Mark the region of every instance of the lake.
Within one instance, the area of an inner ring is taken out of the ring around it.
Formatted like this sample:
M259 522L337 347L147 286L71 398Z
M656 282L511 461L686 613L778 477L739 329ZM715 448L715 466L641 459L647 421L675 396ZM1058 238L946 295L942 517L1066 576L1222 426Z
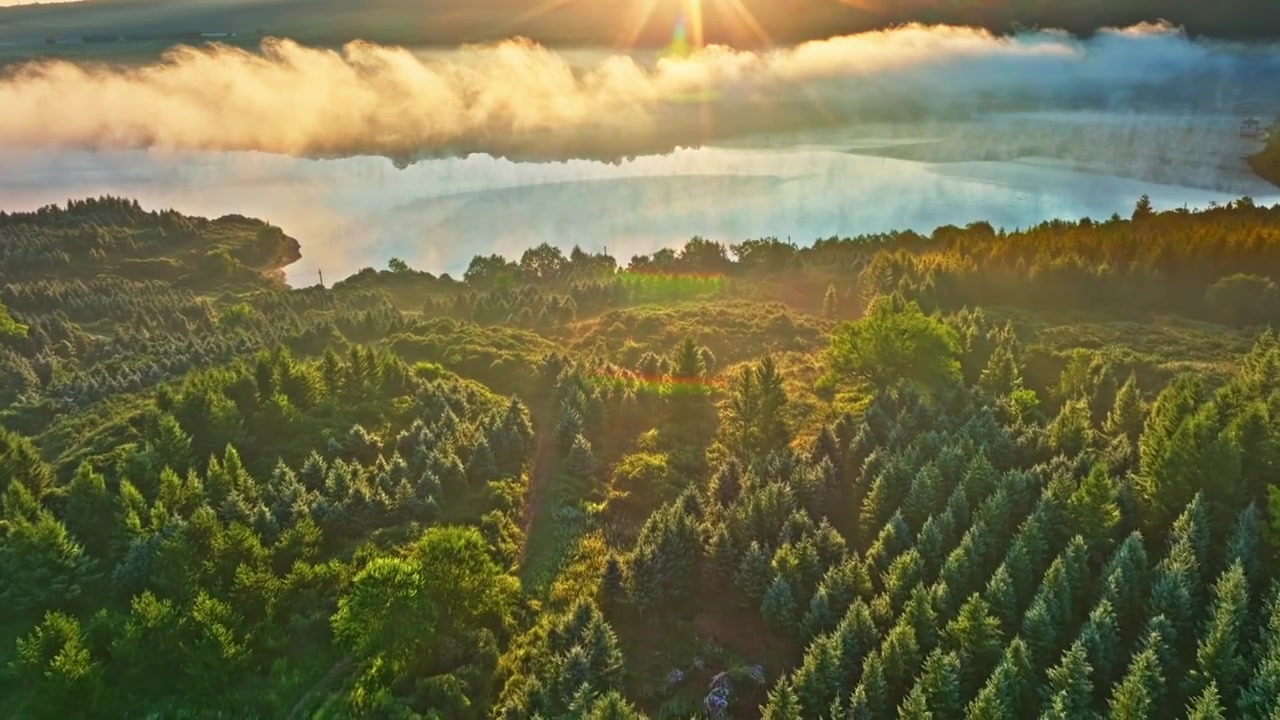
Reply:
M500 253L514 258L535 243L608 251L624 263L633 255L680 244L695 234L728 243L771 235L804 244L819 238L905 229L927 232L940 225L985 220L1010 230L1054 218L1101 218L1130 211L1137 198L1146 193L1157 208L1201 207L1251 194L1259 203L1280 203L1280 191L1249 175L1242 159L1249 149L1235 131L1238 118L1195 118L1171 125L1141 118L1018 118L1025 135L1020 141L1010 120L941 127L850 128L808 137L770 138L641 158L615 165L583 161L523 165L486 156L424 161L400 170L381 157L309 160L257 153L45 152L0 149L0 209L21 210L101 193L136 197L145 206L207 216L235 213L267 219L301 241L303 259L288 271L291 284L312 285L321 269L330 281L399 256L420 270L461 274L474 254ZM1110 138L1115 147L1072 141L1090 150L1082 155L1048 140L1071 136L1051 123L1087 121L1086 137Z

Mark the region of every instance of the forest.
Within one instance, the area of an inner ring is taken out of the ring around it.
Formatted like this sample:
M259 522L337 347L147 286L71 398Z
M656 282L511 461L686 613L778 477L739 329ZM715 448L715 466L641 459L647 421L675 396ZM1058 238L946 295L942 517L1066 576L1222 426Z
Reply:
M1280 718L1280 342L1280 209L1244 199L1199 211L1155 209L1144 196L1130 214L1003 229L986 223L794 244L767 237L726 244L702 238L632 259L541 244L516 257L476 256L461 277L428 273L397 258L327 286L288 287L283 272L303 251L282 229L247 217L199 218L106 196L0 216L0 665L0 717L43 719L307 720L972 719Z

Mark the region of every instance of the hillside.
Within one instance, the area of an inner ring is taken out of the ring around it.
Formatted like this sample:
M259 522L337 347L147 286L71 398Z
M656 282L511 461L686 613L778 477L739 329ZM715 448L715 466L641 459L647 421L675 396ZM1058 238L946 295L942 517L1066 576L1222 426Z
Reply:
M516 258L476 257L462 278L438 277L395 260L325 287L286 288L279 272L302 251L280 228L241 216L207 219L147 210L130 200L102 197L0 218L0 687L2 718L434 718L709 718L1274 717L1280 710L1280 336L1280 211L1245 200L1205 211L1153 213L1144 197L1129 218L1054 221L1013 233L977 224L794 245L766 237L726 247L703 239L629 260L541 245Z

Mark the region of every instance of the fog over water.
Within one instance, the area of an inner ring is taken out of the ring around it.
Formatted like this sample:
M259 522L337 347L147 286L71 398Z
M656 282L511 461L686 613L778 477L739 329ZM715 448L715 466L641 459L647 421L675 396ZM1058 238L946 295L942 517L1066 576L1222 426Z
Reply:
M985 221L1010 230L1047 220L1127 214L1142 193L1158 208L1199 207L1248 195L1265 204L1280 201L1280 191L1253 176L1244 161L1262 142L1240 136L1241 122L1252 115L1268 123L1280 109L1280 49L1195 40L1164 24L1105 30L1086 40L1050 30L999 38L979 29L914 25L760 53L714 48L662 58L549 50L518 41L436 54L356 43L337 51L272 41L259 53L217 46L176 50L159 63L110 67L39 60L0 75L0 209L20 210L99 193L135 197L146 206L208 216L238 213L271 221L302 242L303 259L288 271L293 284L311 284L321 269L330 281L399 256L420 269L459 274L476 253L515 256L536 243L608 251L621 261L700 235L727 243L771 235L804 244L819 238Z
M595 250L606 248L621 261L700 235L728 243L768 235L810 244L814 239L910 228L927 233L938 226L984 220L1012 230L1052 218L1104 217L1127 212L1144 192L1158 208L1200 207L1249 195L1264 203L1280 202L1280 192L1251 176L1240 157L1252 147L1239 138L1235 117L1182 119L1172 127L1162 118L1068 117L1000 119L968 125L843 129L809 136L771 136L749 139L736 147L687 150L615 164L586 161L518 163L482 155L425 161L400 170L382 157L306 160L262 153L127 151L0 151L0 206L13 211L103 193L137 197L144 206L207 216L235 213L267 219L301 241L303 259L288 270L291 284L314 284L319 269L331 281L397 256L424 270L460 274L473 255L498 252L513 258L537 242ZM1045 127L1052 123L1086 123L1089 137L1108 138L1107 122L1118 124L1132 141L1080 152L1034 153L1038 133L1060 138L1070 131ZM1178 184L1161 172L1182 173L1195 181ZM1012 159L981 160L1001 147ZM1199 151L1185 148L1187 132L1198 138ZM1176 164L1180 159L1202 167L1197 175ZM978 137L999 137L984 149ZM1020 135L1011 127L1035 128Z

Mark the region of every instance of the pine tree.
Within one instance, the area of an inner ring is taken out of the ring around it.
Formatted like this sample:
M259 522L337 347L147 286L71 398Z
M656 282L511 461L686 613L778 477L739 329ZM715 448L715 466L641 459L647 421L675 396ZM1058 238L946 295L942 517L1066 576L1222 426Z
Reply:
M739 563L739 559L733 546L731 537L726 527L720 525L712 535L709 548L706 554L708 566L706 576L708 580L717 591L726 591L732 588Z
M889 698L900 698L907 690L907 683L917 674L921 661L921 653L913 625L907 622L899 621L887 634L881 646L879 655L883 665L883 669Z
M986 602L977 594L973 594L963 605L956 616L946 627L943 633L943 647L954 651L959 657L960 688L962 697L972 697L1000 659L1003 645L999 621L992 615Z
M1073 457L1079 454L1093 442L1092 423L1087 402L1083 400L1070 400L1064 404L1059 413L1047 428L1047 436L1053 448L1069 457Z
M820 715L823 709L830 707L833 702L852 689L842 682L845 678L840 674L841 652L838 639L831 635L824 635L815 640L806 648L802 664L794 673L792 682L801 706L809 717Z
M766 592L771 587L772 579L772 572L768 558L759 543L753 541L744 554L739 564L734 583L741 597L744 607L760 607Z
M601 592L606 605L617 606L626 598L626 580L622 565L617 556L611 554L606 561L605 567L601 582Z
M756 420L758 429L757 437L762 446L757 450L764 456L785 449L790 443L792 438L791 431L787 424L785 414L788 401L782 378L772 357L766 355L757 365L755 371L756 385L759 395L758 415Z
M703 377L705 370L698 347L692 337L686 336L676 350L672 359L672 375L677 381L690 382L699 380Z
M1160 663L1154 648L1147 648L1134 656L1125 675L1113 690L1109 706L1108 720L1148 720L1159 701L1164 680L1161 674Z
M963 715L964 707L962 699L959 678L961 670L959 657L955 653L936 650L926 659L912 694L921 691L926 700L929 713L935 718L958 718Z
M770 692L766 703L761 709L761 720L803 720L802 709L795 693L789 682L784 679L777 684Z
M1092 553L1109 552L1120 520L1120 510L1117 500L1117 487L1108 476L1105 466L1096 463L1092 470L1068 499L1067 512L1072 525L1071 530L1083 536Z
M991 613L997 620L1005 633L1010 634L1017 628L1020 620L1017 615L1018 603L1011 577L1007 564L1002 564L996 569L983 592L983 599L991 609Z
M1091 705L1093 700L1092 668L1089 663L1083 642L1077 641L1063 655L1059 663L1047 672L1047 693L1053 706L1063 713L1064 717L1080 720L1087 720L1092 717Z
M894 708L893 702L885 672L885 667L878 650L872 650L865 658L859 684L851 695L850 708L851 717L855 711L875 720L886 720Z
M1246 677L1248 665L1242 653L1243 638L1242 633L1248 618L1249 599L1247 586L1242 565L1237 561L1221 575L1214 587L1214 599L1211 613L1200 636L1196 654L1197 665L1190 675L1191 690L1188 694L1194 696L1212 685L1225 698L1234 699ZM1229 702L1228 710L1235 703Z
M1035 695L1033 671L1028 659L1025 645L1020 638L1015 637L1006 648L1003 658L976 697L966 709L966 718L973 720L986 720L990 718L1021 718L1030 716Z
M917 684L899 707L897 715L898 720L934 720L935 716L929 708L928 698L926 692L922 686Z
M1131 374L1116 395L1115 402L1103 425L1103 432L1110 438L1124 438L1136 446L1142 432L1146 412L1137 385L1136 375Z
M595 456L591 444L586 438L580 434L575 437L565 463L565 471L569 477L580 483L585 487L589 487L594 480L597 465Z
M1263 576L1263 564L1261 546L1261 532L1262 518L1256 504L1250 503L1239 515L1226 544L1224 563L1228 567L1234 563L1240 563L1251 591L1256 591Z
M483 437L477 444L472 453L466 469L468 482L473 488L489 482L498 479L498 472L497 463L489 443Z
M1228 716L1222 705L1216 683L1210 682L1203 691L1192 703L1188 709L1187 720L1224 720Z
M1120 631L1110 600L1103 599L1095 607L1081 630L1079 639L1094 670L1095 688L1108 688L1112 685L1122 649Z
M1262 635L1257 644L1256 658L1253 675L1248 687L1240 693L1239 708L1242 717L1253 718L1271 718L1280 713L1280 581L1272 585L1264 611L1259 619L1259 629Z
M995 398L1006 398L1022 387L1022 371L1015 354L1014 341L1011 333L1003 333L980 375L979 386Z
M765 593L761 606L761 613L765 620L774 630L783 635L789 635L794 629L796 622L796 604L792 588L784 577L778 576Z
M834 319L837 314L838 306L838 295L834 284L829 284L828 288L824 296L823 305L823 314L826 319Z

